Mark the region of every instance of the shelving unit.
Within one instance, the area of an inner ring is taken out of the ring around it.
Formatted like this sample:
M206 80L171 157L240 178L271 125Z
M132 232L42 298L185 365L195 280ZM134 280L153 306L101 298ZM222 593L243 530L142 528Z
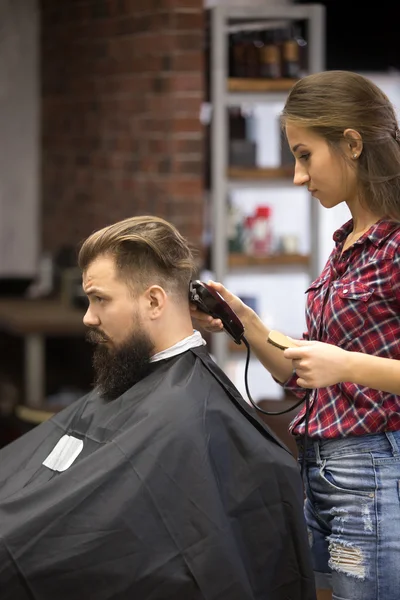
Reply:
M232 106L284 102L296 80L287 78L275 79L229 78L228 57L228 36L232 29L254 29L258 23L277 21L286 22L307 21L307 57L308 73L324 70L325 8L317 4L286 6L248 6L238 7L216 6L211 9L211 99L212 112L211 129L211 164L212 232L211 267L217 281L225 282L226 276L234 270L258 268L264 270L282 268L286 273L288 269L306 270L310 280L316 276L318 267L318 205L310 202L310 215L311 249L309 254L287 254L256 257L238 254L229 254L227 240L227 200L230 189L237 187L292 187L293 167L264 168L230 167L228 163L228 140L229 134L227 109ZM213 341L213 354L223 369L231 352L240 352L242 347L230 343L228 336L216 335Z

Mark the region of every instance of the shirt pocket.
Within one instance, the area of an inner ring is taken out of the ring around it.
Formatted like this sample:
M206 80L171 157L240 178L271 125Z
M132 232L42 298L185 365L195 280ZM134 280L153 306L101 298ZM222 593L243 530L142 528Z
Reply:
M341 282L335 284L332 299L332 305L331 324L333 326L328 328L334 333L334 339L330 340L336 344L345 344L347 348L360 341L362 337L362 331L368 311L369 302L374 292L373 288L365 284L358 282Z

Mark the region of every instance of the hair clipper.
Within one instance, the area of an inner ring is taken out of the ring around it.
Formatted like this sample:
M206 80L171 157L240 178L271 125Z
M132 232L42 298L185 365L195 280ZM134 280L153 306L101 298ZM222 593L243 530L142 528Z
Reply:
M241 344L244 331L244 326L236 314L218 292L210 286L198 280L190 281L189 292L189 301L195 304L200 310L216 319L220 319L223 325L224 329L237 345Z

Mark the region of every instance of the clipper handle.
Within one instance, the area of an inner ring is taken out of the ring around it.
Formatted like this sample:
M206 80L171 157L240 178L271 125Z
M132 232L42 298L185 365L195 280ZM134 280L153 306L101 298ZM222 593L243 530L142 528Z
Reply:
M237 345L241 344L244 331L244 326L236 314L219 293L210 286L198 280L190 281L189 294L189 301L195 304L200 310L216 319L220 319L226 332L227 332Z

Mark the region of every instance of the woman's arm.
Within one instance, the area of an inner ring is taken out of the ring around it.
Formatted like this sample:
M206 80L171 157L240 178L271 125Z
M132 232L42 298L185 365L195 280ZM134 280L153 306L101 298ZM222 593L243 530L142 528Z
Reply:
M282 383L289 379L292 374L292 365L283 355L282 351L276 348L267 342L269 330L263 323L254 311L247 306L236 296L227 290L222 284L214 282L208 282L224 299L232 308L244 325L245 330L244 334L254 353L262 364L271 374L276 379ZM204 329L213 333L218 332L222 330L222 322L218 319L214 319L199 310L193 305L190 305L193 323L196 327Z
M357 352L347 351L330 344L314 341L306 341L294 340L298 347L284 350L283 355L290 360L298 376L297 382L300 387L307 388L319 388L343 382L351 382L358 385L394 394L400 394L400 360L380 357Z

